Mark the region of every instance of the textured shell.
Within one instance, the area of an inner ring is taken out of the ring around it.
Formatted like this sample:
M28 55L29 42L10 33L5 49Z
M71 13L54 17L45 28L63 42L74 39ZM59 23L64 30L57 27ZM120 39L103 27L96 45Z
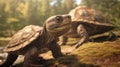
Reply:
M80 6L76 7L76 8L71 10L69 13L69 15L71 15L73 23L74 22L83 21L87 23L88 24L97 25L100 26L98 25L103 26L113 27L112 23L106 18L104 14L103 14L99 11L88 7L86 6Z
M28 26L27 26L22 29L13 35L12 39L8 44L3 51L8 52L15 51L25 47L31 43L33 41L39 36L41 31L42 31L42 27L34 25L30 25Z

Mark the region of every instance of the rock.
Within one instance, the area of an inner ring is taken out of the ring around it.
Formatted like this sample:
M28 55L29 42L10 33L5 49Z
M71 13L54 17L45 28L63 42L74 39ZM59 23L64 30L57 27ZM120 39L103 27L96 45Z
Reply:
M7 58L8 54L7 53L3 53L3 51L2 51L4 47L0 47L0 64L2 62Z

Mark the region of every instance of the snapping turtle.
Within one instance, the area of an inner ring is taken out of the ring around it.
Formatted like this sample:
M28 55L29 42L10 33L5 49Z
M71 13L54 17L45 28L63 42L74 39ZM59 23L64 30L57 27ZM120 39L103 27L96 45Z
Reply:
M99 11L88 7L86 6L80 6L76 7L77 8L71 10L69 13L70 16L71 14L72 22L72 23L69 31L62 37L62 41L61 45L65 45L67 41L68 37L77 38L81 38L77 44L75 45L75 49L76 48L81 45L85 42L87 42L89 40L89 36L90 36L103 33L111 30L114 28L113 24Z
M1 66L4 67L8 67L13 64L13 62L17 59L18 55L23 55L25 56L23 66L26 67L31 67L32 64L35 59L38 55L38 54L46 52L49 50L53 51L52 52L52 54L54 58L59 58L57 57L63 56L63 55L59 46L56 41L57 41L57 38L61 35L65 33L66 33L70 26L71 20L71 16L69 15L56 15L58 16L53 16L47 19L46 22L45 22L43 27L42 27L35 25L30 25L25 27L13 35L12 39L4 49L3 51L8 53L8 56L6 60Z

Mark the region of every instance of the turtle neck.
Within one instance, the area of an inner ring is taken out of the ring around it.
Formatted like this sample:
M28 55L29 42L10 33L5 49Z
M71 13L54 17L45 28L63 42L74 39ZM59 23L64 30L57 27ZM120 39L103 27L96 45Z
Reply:
M46 42L43 42L47 44L56 39L57 35L56 33L52 33L48 31L47 30L45 27L42 34L44 35L42 35L45 40L44 41Z
M58 35L54 33L52 33L48 31L47 30L45 26L44 26L42 31L40 31L40 35L37 41L38 41L38 46L36 46L41 48L45 46L45 47L50 45L48 45L48 44L53 41L57 39Z

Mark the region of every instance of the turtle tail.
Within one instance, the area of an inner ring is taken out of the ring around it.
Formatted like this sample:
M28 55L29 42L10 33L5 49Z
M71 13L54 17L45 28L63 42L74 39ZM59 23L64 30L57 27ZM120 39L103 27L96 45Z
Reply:
M11 66L17 58L19 56L17 55L16 55L9 53L7 58L5 62L4 61L2 65L0 65L0 67L11 67Z

